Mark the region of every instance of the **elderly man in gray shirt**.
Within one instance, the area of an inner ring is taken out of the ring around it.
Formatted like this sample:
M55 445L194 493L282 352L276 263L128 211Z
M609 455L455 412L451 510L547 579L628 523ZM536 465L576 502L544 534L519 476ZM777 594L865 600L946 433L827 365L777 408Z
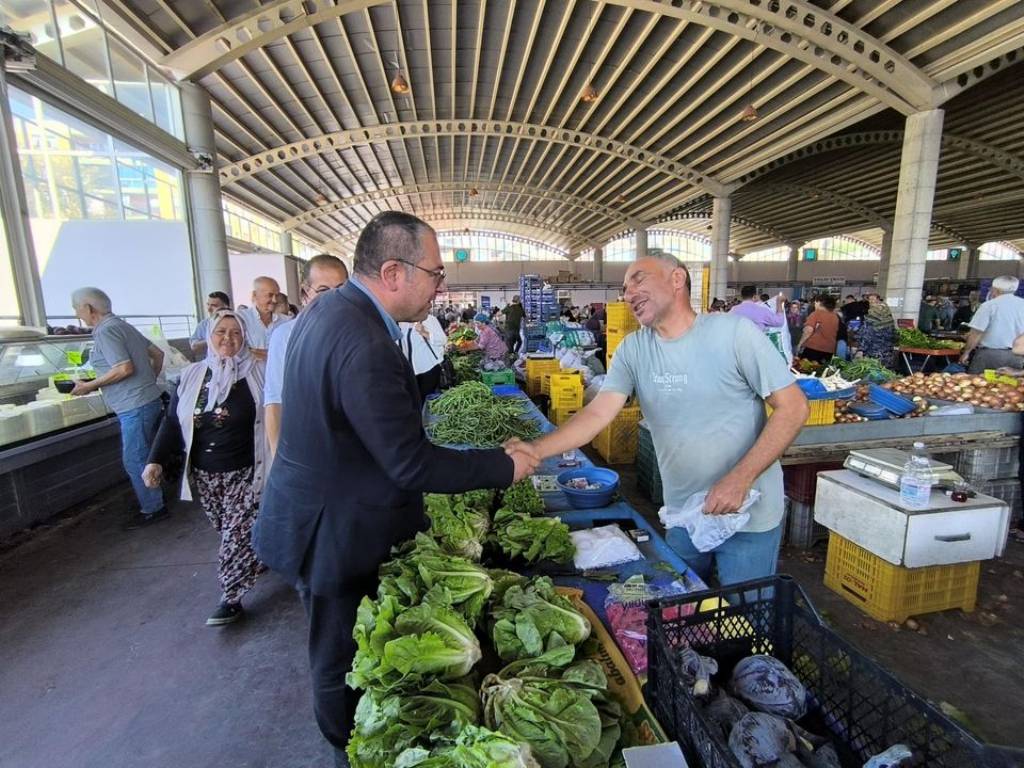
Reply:
M162 412L161 391L156 381L163 364L163 352L126 321L113 314L110 297L98 288L87 287L76 290L72 295L72 305L78 318L92 329L93 345L90 361L97 374L95 380L78 382L71 395L85 395L100 390L105 401L120 420L123 464L139 502L141 510L133 516L126 527L133 528L145 526L163 519L167 514L161 490L147 488L142 480L142 473L158 428Z
M809 408L785 361L764 334L748 319L729 314L696 314L691 307L689 273L682 263L665 252L653 252L630 265L624 279L624 296L642 327L619 345L600 394L566 424L531 445L539 460L588 443L612 422L632 394L636 394L654 440L667 506L680 508L690 496L708 490L703 514L722 515L738 512L752 487L761 492L745 527L710 552L697 551L684 528L670 528L666 537L670 546L706 581L715 565L720 584L726 585L770 575L775 571L782 530L783 482L779 458L803 427ZM524 444L510 440L505 450L522 449ZM765 402L774 409L766 417Z

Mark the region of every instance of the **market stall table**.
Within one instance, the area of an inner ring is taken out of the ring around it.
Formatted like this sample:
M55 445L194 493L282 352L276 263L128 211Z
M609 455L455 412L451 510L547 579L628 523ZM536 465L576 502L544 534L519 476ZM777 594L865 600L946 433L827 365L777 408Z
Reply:
M908 372L913 373L917 371L925 372L929 362L933 357L940 358L959 358L961 354L962 350L958 349L934 349L910 347L898 347ZM912 366L911 356L924 356L924 360L921 363L920 367L915 370ZM947 364L956 361L952 360L946 360Z

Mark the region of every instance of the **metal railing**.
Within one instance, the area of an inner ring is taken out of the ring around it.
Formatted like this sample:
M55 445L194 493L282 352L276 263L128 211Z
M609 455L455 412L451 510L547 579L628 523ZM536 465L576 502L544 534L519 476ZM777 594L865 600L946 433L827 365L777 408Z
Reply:
M154 329L158 329L164 339L174 339L189 338L194 330L198 322L196 317L191 315L172 315L119 315L147 336L151 336ZM82 325L80 321L74 316L66 315L48 315L47 321L50 326ZM0 327L8 327L20 324L20 317L16 316L0 315Z

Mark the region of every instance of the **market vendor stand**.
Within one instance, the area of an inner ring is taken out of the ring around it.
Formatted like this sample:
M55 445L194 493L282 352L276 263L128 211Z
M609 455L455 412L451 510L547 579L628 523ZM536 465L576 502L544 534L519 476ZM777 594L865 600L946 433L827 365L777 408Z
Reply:
M908 373L919 372L927 372L927 367L932 358L944 358L947 365L961 356L961 349L898 347ZM912 358L924 356L918 367L914 367Z

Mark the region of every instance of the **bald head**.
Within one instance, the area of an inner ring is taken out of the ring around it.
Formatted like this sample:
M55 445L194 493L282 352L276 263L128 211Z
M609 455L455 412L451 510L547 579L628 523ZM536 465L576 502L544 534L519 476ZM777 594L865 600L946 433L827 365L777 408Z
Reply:
M262 276L255 279L253 283L252 303L262 316L267 317L273 313L275 301L277 296L280 292L280 288L278 282L270 277Z

